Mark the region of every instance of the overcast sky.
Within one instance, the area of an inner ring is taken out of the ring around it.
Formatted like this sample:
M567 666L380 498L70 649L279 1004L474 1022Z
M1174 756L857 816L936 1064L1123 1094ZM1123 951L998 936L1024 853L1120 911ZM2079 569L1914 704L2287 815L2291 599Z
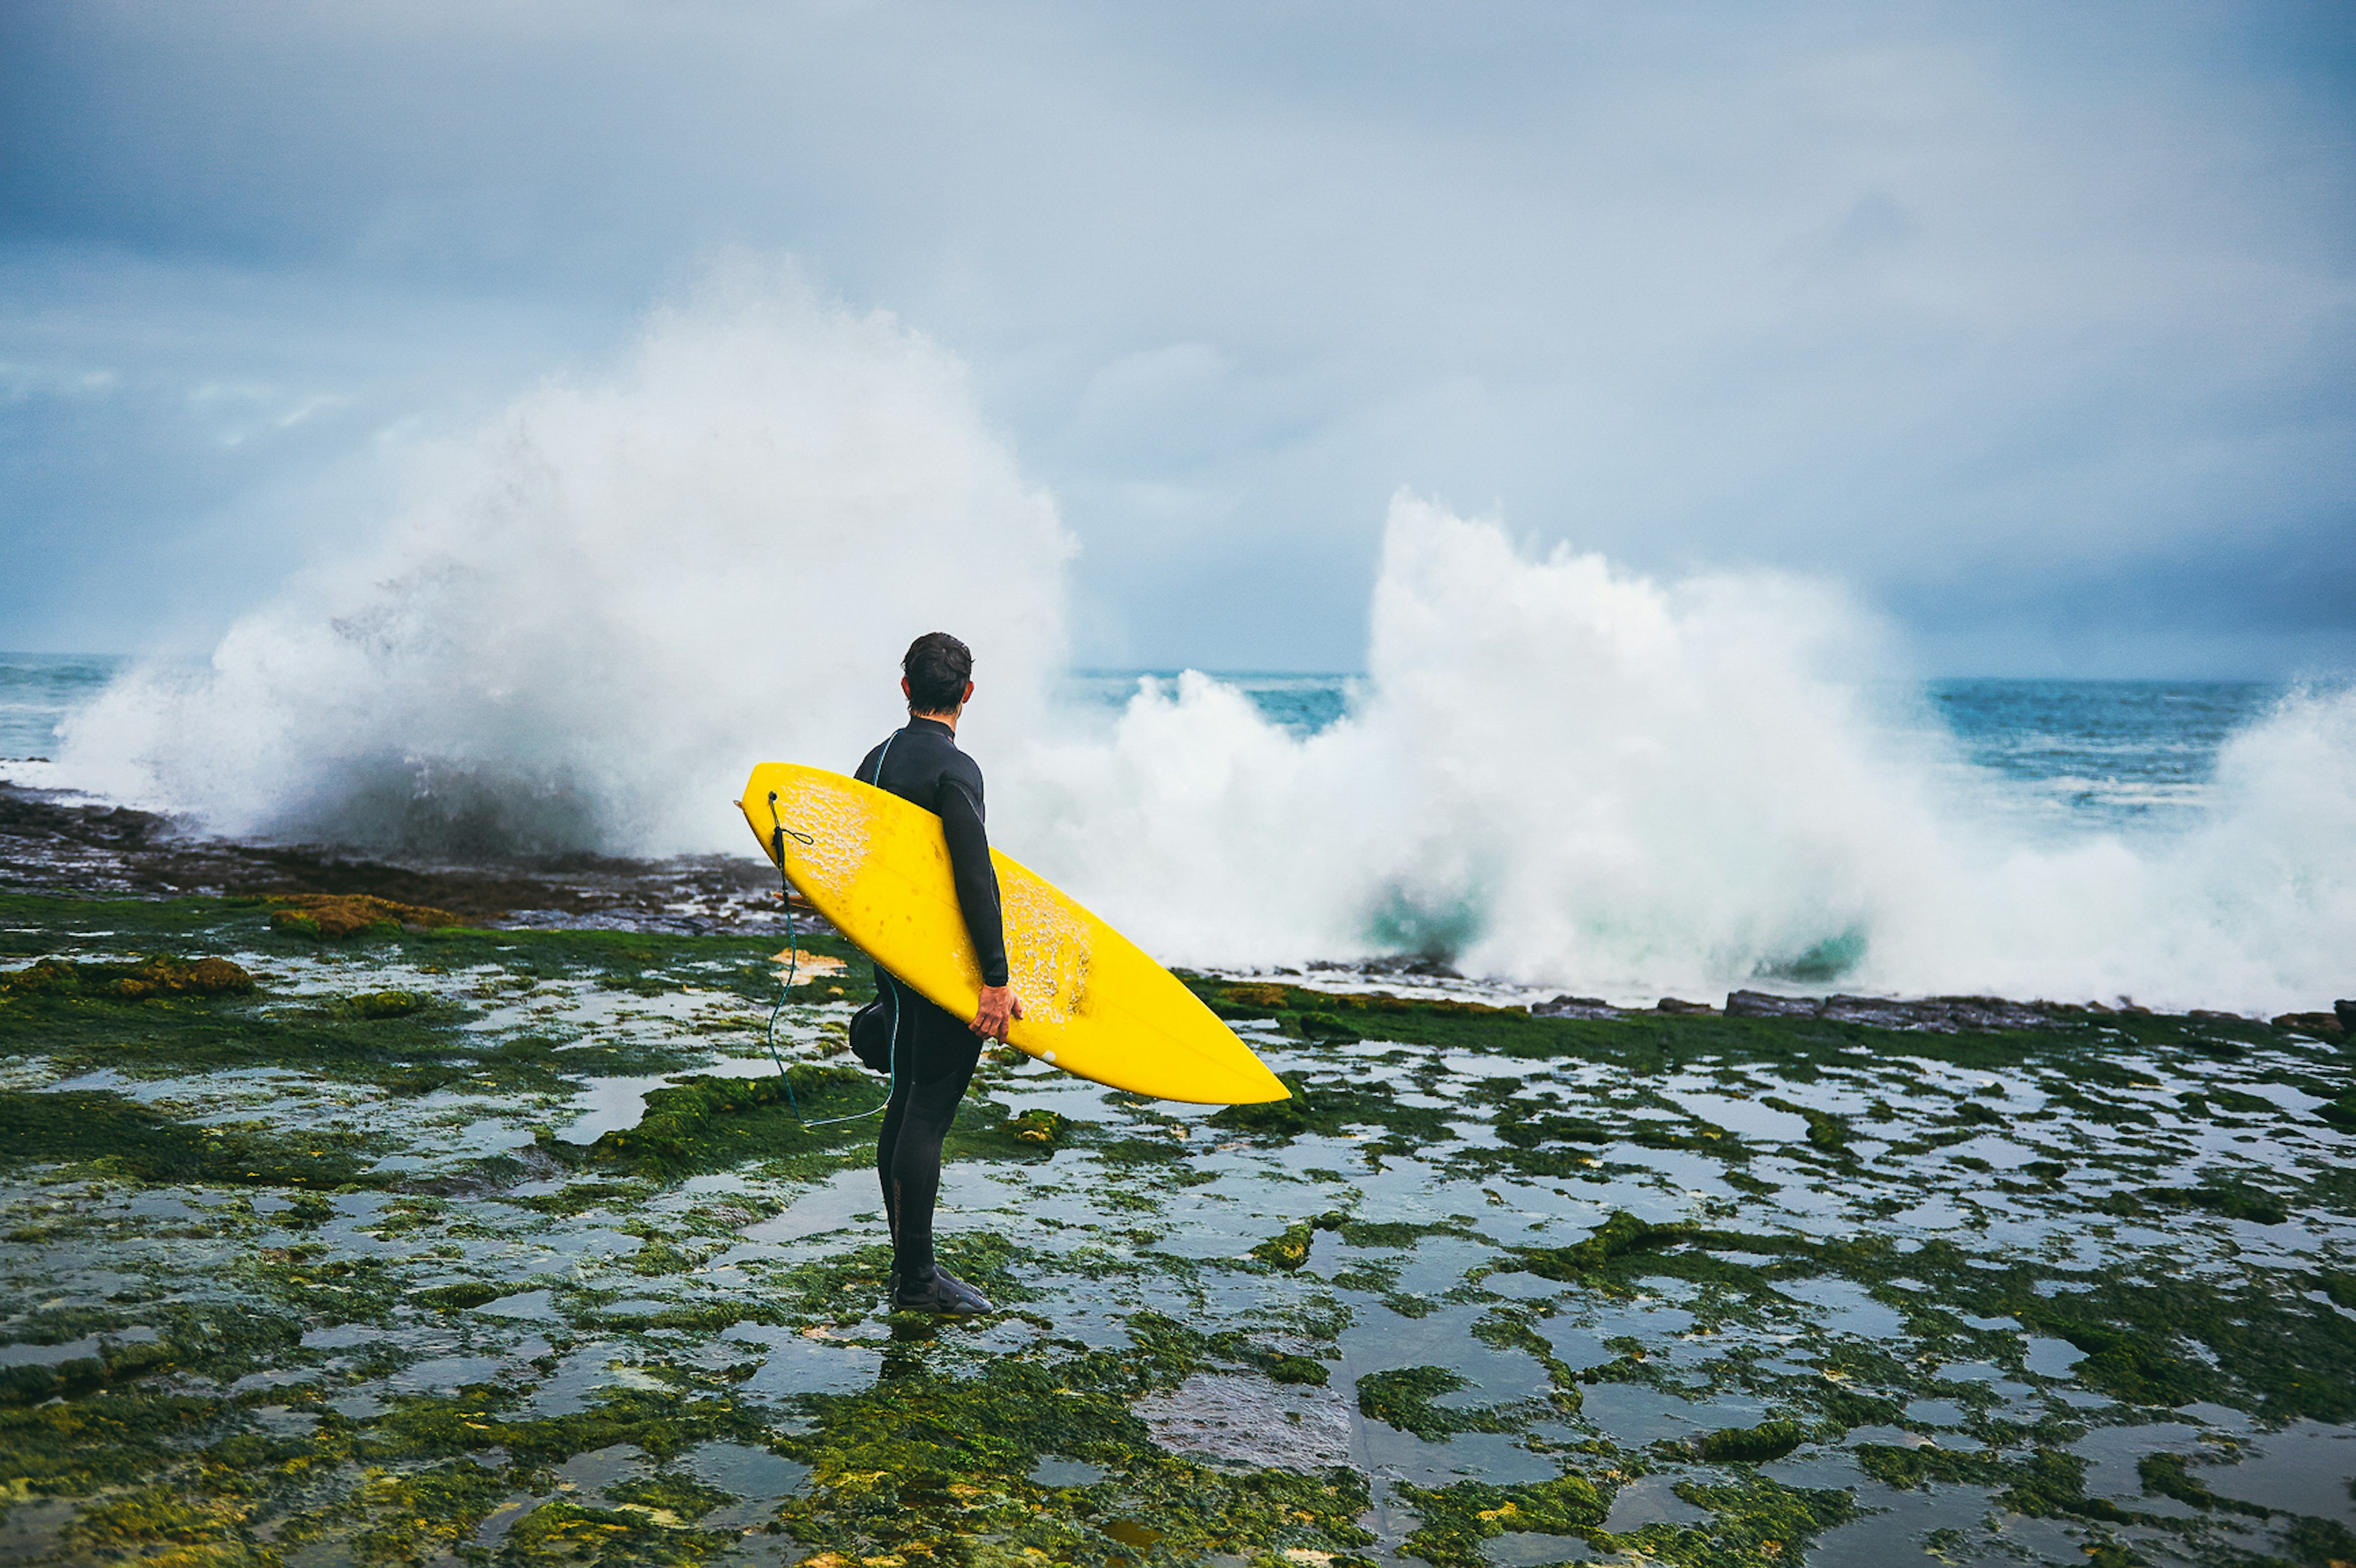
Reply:
M1075 532L1077 652L1089 664L1345 669L1358 666L1375 549L1389 496L1402 486L1654 572L1764 564L1838 579L1898 624L1927 672L2272 676L2356 666L2356 16L2350 5L1663 5L621 4L0 4L0 646L80 651L203 645L298 564L370 535L405 443L475 421L541 376L610 361L655 302L689 287L731 246L793 258L826 291L894 312L967 360L990 416Z

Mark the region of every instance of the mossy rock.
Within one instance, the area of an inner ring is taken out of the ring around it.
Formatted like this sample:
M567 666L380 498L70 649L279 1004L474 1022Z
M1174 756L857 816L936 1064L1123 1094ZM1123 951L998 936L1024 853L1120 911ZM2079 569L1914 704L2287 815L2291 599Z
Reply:
M1436 1400L1473 1386L1470 1380L1448 1368L1426 1365L1376 1371L1357 1380L1357 1402L1361 1413L1430 1442L1440 1444L1458 1433L1510 1431L1514 1425L1493 1410L1437 1405Z
M155 997L208 997L249 994L257 988L252 975L239 965L224 958L208 957L190 962L158 955L135 965L83 964L48 958L0 977L0 996L79 997L95 1000L139 1001Z
M1560 1283L1579 1283L1616 1260L1628 1255L1665 1247L1692 1237L1696 1227L1681 1222L1654 1225L1622 1211L1615 1212L1586 1240L1565 1247L1521 1249L1513 1253L1511 1261L1498 1264L1500 1272L1521 1269Z
M398 934L403 927L428 929L456 926L461 917L442 909L403 903L363 894L302 894L272 899L271 924L275 931L318 939L337 940L359 934Z
M1410 1554L1444 1568L1486 1568L1490 1561L1481 1543L1509 1533L1580 1534L1599 1527L1608 1512L1608 1503L1592 1483L1574 1472L1548 1481L1509 1487L1468 1480L1432 1489L1401 1482L1393 1488L1396 1499L1415 1510L1420 1525L1402 1544ZM1567 1542L1559 1556L1569 1560L1574 1552ZM1523 1560L1549 1561L1553 1558L1541 1552Z
M1766 1422L1753 1427L1723 1429L1708 1434L1698 1440L1697 1452L1703 1459L1757 1464L1777 1459L1793 1451L1806 1438L1806 1431L1798 1422L1783 1419Z
M412 1302L446 1312L471 1309L498 1299L509 1293L500 1287L480 1282L465 1282L412 1292L408 1298Z
M1018 1142L1036 1146L1051 1146L1058 1142L1070 1125L1068 1119L1053 1111L1043 1109L1033 1109L1009 1120L1004 1125L1008 1135Z

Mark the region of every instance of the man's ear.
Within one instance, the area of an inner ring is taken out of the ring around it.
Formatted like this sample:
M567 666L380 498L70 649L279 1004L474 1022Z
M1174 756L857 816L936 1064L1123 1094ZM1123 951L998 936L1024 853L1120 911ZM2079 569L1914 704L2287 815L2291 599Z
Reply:
M969 679L965 684L958 704L960 709L969 701L974 690L974 683Z
M907 677L904 677L899 684L905 699L912 699L910 683Z

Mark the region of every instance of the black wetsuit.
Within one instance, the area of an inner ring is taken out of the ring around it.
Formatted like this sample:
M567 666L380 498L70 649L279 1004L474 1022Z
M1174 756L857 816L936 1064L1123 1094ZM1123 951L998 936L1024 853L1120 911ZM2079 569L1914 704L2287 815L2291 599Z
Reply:
M925 999L878 966L877 983L893 1021L893 1083L878 1141L877 1164L903 1295L914 1295L934 1279L933 1219L938 1191L942 1142L978 1061L982 1041L965 1020ZM941 816L948 842L955 886L985 985L1003 986L1009 981L998 889L984 827L983 781L978 764L958 749L949 725L919 717L868 753L854 775Z

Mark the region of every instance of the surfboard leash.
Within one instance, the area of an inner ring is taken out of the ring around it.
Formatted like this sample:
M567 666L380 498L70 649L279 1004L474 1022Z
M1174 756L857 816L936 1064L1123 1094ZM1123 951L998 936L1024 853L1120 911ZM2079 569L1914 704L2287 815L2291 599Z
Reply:
M862 1119L884 1111L889 1104L889 1091L884 1100L867 1111L811 1122L803 1116L787 1071L776 1046L776 1029L798 974L798 937L793 912L793 887L785 871L784 840L788 835L804 845L815 844L813 836L786 827L777 810L777 793L772 790L766 796L773 821L771 845L774 860L780 873L787 937L787 965L781 976L779 993L770 1014L766 1033L766 1047L778 1072L795 1120L807 1130Z

